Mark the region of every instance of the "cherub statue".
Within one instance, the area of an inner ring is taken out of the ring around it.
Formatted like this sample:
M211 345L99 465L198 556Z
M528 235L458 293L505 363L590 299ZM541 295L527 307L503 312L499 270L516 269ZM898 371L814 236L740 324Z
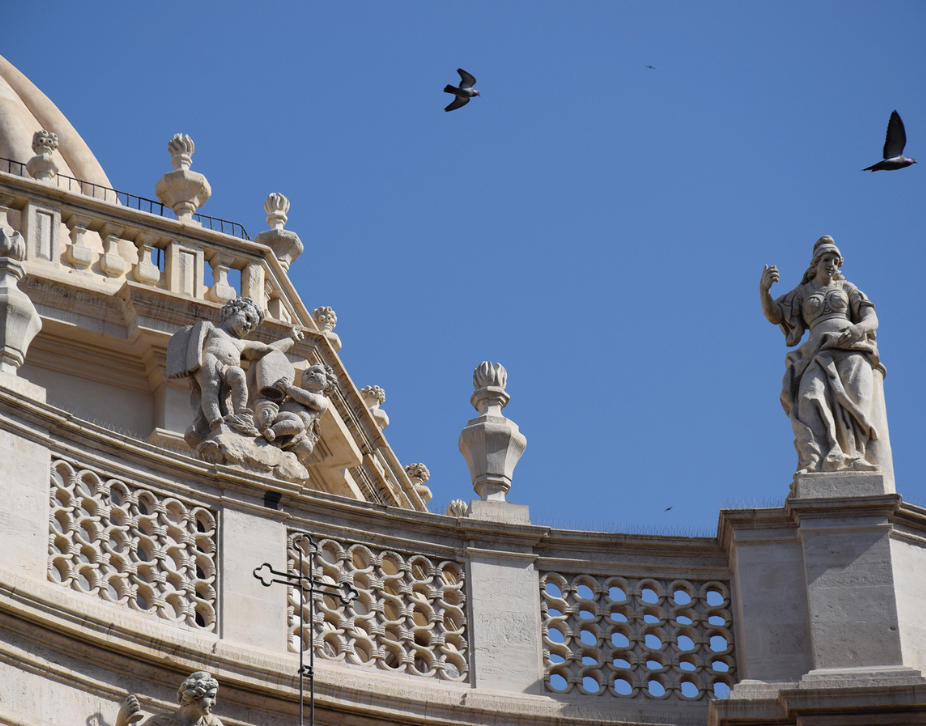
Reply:
M191 377L191 405L197 413L195 420L184 436L187 442L193 448L212 435L219 424L224 422L236 431L253 436L260 435L253 423L253 412L247 407L248 393L245 371L240 367L242 358L256 360L274 350L284 352L302 337L300 332L294 329L291 337L268 344L243 339L265 319L262 309L248 297L238 297L226 303L221 310L221 322L218 327L208 321L201 321L177 331L170 339L167 358L167 374L169 378Z
M181 706L171 713L157 714L147 719L142 726L223 726L221 720L210 714L215 705L218 683L208 672L199 671L193 673L184 680L177 693L177 701ZM116 719L116 726L128 726L145 718L136 695L129 695L122 705Z
M258 411L262 434L267 441L274 442L283 449L292 451L302 462L311 453L320 436L318 421L327 409L330 403L327 394L334 390L338 382L332 367L321 364L313 364L301 374L301 388L291 384L284 377L273 385L280 395L279 401L271 401L266 395L254 406Z

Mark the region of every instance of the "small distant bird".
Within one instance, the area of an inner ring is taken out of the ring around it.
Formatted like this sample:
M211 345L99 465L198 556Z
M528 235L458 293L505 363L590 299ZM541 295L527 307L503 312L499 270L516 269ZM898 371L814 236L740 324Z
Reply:
M668 507L663 511L670 511L673 507L674 506L670 506Z
M479 91L473 88L476 82L475 78L463 69L458 69L458 72L461 77L460 87L458 88L448 84L444 87L444 92L453 94L457 97L443 110L451 111L461 107L467 104L471 97L480 95Z
M904 157L903 152L906 142L905 128L899 115L895 109L891 115L887 129L885 142L883 150L883 160L862 170L864 171L895 170L917 163L915 159Z
M655 69L656 67L652 65L645 65L646 68L651 69Z

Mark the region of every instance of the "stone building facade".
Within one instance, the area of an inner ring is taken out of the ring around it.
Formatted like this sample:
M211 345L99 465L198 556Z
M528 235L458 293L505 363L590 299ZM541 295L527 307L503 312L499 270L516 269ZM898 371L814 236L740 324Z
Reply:
M895 491L884 428L878 466L800 472L782 508L721 511L716 537L694 538L569 531L531 524L527 508L505 501L524 438L502 412L507 399L504 368L486 363L475 370L473 404L479 415L466 424L460 441L479 499L453 503L443 515L428 512L427 467L402 463L386 440L382 389L355 387L341 362L334 310L306 307L286 274L303 248L298 236L285 228L288 201L279 194L267 199L268 229L251 241L239 226L195 213L210 192L208 181L192 169L193 141L179 134L168 144L173 168L157 183L158 202L115 191L80 136L47 98L0 58L0 475L6 502L0 514L0 724L128 723L132 713L175 713L151 721L182 723L182 708L217 696L205 676L183 690L177 712L174 691L189 674L205 670L220 684L213 716L228 726L294 724L299 715L299 651L314 654L315 720L320 724L713 724L905 724L926 722L926 630L921 613L926 596L926 510L905 503ZM205 438L228 437L210 450L191 435L190 375L171 375L172 339L183 331L221 329L229 302L246 296L264 316L240 341L287 342L281 360L291 387L313 367L339 383L309 397L303 423L312 443L295 453L264 432L244 435L231 407ZM296 585L300 569L320 582L312 601ZM311 536L314 568L307 565L304 534Z

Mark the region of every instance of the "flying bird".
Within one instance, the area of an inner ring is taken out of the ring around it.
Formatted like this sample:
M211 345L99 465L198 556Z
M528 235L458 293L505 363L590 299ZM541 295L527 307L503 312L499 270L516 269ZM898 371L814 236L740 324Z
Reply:
M903 122L895 109L892 113L888 124L883 152L883 160L862 170L864 171L893 170L900 169L917 163L915 159L904 157L903 152L906 142L906 136Z
M645 65L646 68L651 69L656 69L656 67L652 65Z
M667 507L664 511L670 511L673 507L675 505Z
M459 88L453 86L448 84L444 87L444 92L452 94L456 96L454 100L443 110L447 111L451 111L466 105L473 96L479 96L480 92L472 87L476 84L475 78L463 69L457 69L461 79Z

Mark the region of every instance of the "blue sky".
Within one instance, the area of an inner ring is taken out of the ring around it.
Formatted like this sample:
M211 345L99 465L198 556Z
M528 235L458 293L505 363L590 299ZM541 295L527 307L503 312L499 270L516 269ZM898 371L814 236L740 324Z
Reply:
M783 335L761 316L757 287L763 263L779 265L778 295L798 284L817 236L832 234L847 260L842 272L875 302L898 492L925 505L926 348L922 326L926 163L895 172L861 173L880 158L889 113L896 108L907 126L907 155L926 161L926 3L713 3L651 2L281 3L259 9L252 3L10 3L5 6L2 53L54 101L91 146L116 188L152 198L157 179L170 168L166 142L176 132L190 134L197 145L192 167L208 176L214 193L202 212L243 223L252 236L266 228L262 203L271 191L291 198L290 227L307 247L290 272L307 307L335 307L344 363L358 387L376 383L386 389L387 437L402 463L423 462L430 468L435 512L452 499L475 497L456 440L473 411L471 371L481 360L501 361L509 371L509 416L529 439L508 500L530 505L533 522L593 529L712 534L720 507L782 501L796 463L789 421L777 402L786 351ZM443 113L458 66L472 72L483 95L459 111Z

